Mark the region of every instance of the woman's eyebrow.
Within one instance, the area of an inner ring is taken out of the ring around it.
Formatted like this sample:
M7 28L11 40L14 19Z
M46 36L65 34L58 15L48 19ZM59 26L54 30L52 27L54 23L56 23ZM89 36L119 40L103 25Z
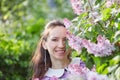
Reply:
M51 38L60 38L62 37L55 36L51 36ZM65 37L61 38L64 39L68 39Z
M58 37L52 36L51 38L60 38Z

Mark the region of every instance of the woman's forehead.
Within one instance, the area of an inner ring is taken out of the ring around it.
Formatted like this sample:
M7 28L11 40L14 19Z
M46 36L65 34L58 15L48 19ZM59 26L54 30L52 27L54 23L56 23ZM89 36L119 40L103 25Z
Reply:
M66 28L65 27L61 27L59 26L54 28L49 32L49 36L52 37L66 37Z

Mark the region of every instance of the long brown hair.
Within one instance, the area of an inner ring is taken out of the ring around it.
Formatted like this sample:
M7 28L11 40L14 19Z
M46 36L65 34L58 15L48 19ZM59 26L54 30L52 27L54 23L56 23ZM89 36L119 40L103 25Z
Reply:
M57 20L52 20L54 21L50 21L45 27L45 30L43 32L41 36L41 38L37 46L37 48L34 55L33 56L32 61L31 59L33 70L33 72L32 79L37 78L42 79L44 76L49 67L53 66L52 65L50 57L49 52L43 48L42 43L43 41L47 41L47 37L48 37L50 31L57 26L60 26L65 27L65 26L61 21ZM45 59L45 53L46 55L46 66L45 64L44 57ZM45 68L46 67L46 70Z

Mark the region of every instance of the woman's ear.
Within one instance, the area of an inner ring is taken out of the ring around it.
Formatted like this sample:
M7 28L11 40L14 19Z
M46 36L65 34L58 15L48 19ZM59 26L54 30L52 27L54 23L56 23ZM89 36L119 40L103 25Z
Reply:
M46 42L47 41L43 40L42 43L43 48L46 49L47 49Z

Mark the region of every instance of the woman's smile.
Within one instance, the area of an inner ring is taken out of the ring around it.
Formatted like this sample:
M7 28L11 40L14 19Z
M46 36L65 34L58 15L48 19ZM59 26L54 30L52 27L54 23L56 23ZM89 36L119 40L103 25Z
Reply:
M64 54L65 52L65 50L56 50L54 51L60 54Z

